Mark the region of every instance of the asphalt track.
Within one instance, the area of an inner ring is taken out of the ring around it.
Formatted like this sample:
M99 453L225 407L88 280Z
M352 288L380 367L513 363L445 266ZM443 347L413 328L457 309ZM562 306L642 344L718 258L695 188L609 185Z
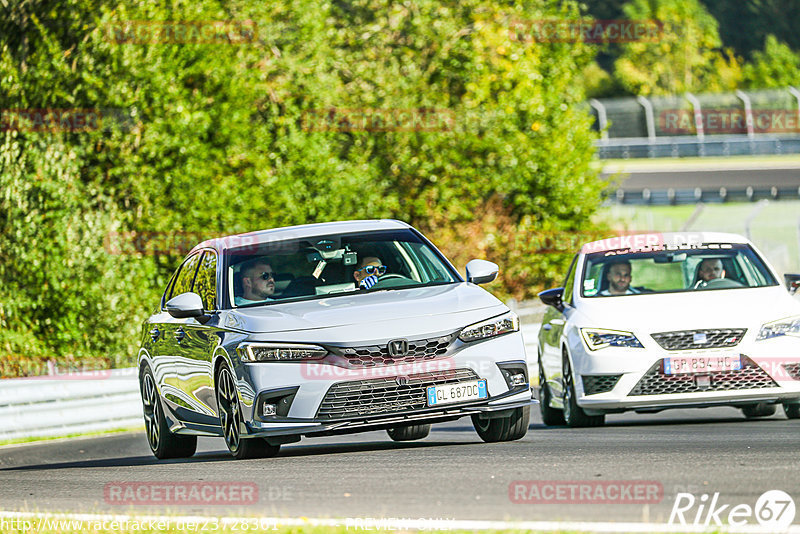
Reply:
M467 419L434 427L430 437L418 442L394 443L381 431L345 436L310 438L283 448L278 458L235 462L228 454L221 439L202 438L197 455L189 460L156 461L151 455L143 433L138 432L0 448L0 510L15 511L110 513L337 518L382 518L484 520L613 521L667 523L676 497L681 492L712 495L719 491L719 503L753 505L765 490L782 489L797 501L800 496L800 463L798 459L800 420L787 420L781 411L767 419L748 421L734 408L713 408L698 410L674 410L652 415L623 414L609 416L606 427L588 429L544 428L536 410L527 437L515 443L482 444ZM655 502L597 504L553 498L551 503L513 502L508 488L517 481L569 481L595 485L617 481L646 481L662 488ZM145 482L163 485L192 482L211 484L226 481L257 488L257 497L252 504L218 502L194 504L158 501L119 505L107 499L108 487L127 482ZM693 507L684 516L691 522L698 507Z

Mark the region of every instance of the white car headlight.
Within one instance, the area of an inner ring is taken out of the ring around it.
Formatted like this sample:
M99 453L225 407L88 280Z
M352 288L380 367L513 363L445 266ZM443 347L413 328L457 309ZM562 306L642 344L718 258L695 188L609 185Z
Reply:
M756 339L757 340L763 340L786 335L797 337L800 337L800 316L793 316L763 324Z
M517 314L510 312L501 316L484 321L466 327L459 333L459 339L464 342L470 342L489 338L512 332L519 331L519 320Z
M625 331L620 331L604 329L588 328L580 328L581 334L587 346L591 350L597 350L608 347L644 348L643 346L633 333Z
M322 347L315 345L276 343L245 343L236 348L240 358L244 362L266 362L289 361L299 361L316 360L324 358L329 352Z

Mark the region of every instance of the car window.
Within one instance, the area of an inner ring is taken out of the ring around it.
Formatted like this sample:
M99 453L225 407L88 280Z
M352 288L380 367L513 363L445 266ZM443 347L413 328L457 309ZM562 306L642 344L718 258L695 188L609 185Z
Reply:
M174 283L166 300L169 300L175 296L191 291L192 286L201 254L197 253L187 259L180 268Z
M207 311L216 310L216 278L217 256L215 252L208 250L204 254L200 262L194 284L194 292L200 295L202 299L204 308Z
M562 297L562 302L572 305L572 299L577 261L578 256L576 255L573 259L568 272L566 279L564 283L564 289Z

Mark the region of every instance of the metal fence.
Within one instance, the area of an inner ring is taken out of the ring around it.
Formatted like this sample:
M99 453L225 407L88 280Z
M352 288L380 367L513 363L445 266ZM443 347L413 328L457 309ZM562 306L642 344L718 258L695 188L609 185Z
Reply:
M630 97L607 99L592 99L588 103L595 118L594 128L601 133L597 144L599 158L693 157L800 153L800 91L792 86L787 88L729 93L654 97Z

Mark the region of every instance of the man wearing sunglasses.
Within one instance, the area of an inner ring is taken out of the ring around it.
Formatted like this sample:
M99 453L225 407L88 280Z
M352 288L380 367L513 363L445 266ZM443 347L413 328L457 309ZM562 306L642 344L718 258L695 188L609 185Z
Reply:
M235 297L235 305L244 305L271 300L275 290L275 282L274 278L275 274L270 265L263 260L260 259L244 264L240 270L241 278L242 296Z
M359 264L358 268L354 271L353 275L359 288L362 289L368 289L375 285L378 281L379 276L385 275L387 268L378 257L364 257Z

